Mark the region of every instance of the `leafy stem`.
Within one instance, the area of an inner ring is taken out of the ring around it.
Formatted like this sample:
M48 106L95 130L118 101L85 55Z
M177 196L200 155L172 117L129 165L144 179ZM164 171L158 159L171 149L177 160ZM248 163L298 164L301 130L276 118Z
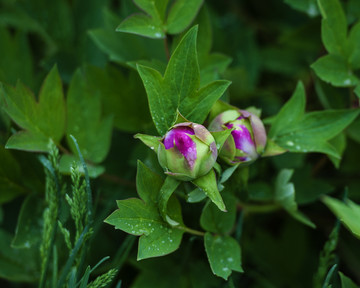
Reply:
M49 176L47 178L49 182L47 189L47 199L49 207L47 211L47 215L45 219L44 238L43 243L41 247L42 255L44 255L43 263L40 281L39 288L45 287L46 279L46 275L48 271L51 257L51 253L54 248L55 239L57 231L57 226L58 212L60 209L60 202L61 190L58 177L54 167L50 160L45 157L42 154L39 158L40 161L47 170ZM57 159L56 154L53 149L53 153L51 156ZM55 195L51 195L51 193L55 193ZM50 231L46 229L51 229L51 233ZM49 241L45 240L49 239Z

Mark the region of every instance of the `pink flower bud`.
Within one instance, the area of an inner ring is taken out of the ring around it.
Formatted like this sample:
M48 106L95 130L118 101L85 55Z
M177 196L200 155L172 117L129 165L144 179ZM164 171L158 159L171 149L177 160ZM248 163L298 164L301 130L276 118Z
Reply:
M234 165L244 163L248 164L256 160L260 156L264 149L267 141L266 132L263 124L259 117L245 110L228 110L220 114L209 124L209 131L220 131L228 129L233 129L230 136L229 136L220 152L219 157L225 161L228 165Z
M160 165L165 169L165 173L174 177L180 180L189 181L205 175L211 170L217 159L217 152L215 140L208 130L203 126L199 124L188 122L175 124L165 135L161 140L158 151L158 157Z

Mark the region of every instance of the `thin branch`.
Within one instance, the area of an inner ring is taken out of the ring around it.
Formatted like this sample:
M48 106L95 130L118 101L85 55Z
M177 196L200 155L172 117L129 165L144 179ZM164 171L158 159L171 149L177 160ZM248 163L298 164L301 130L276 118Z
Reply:
M185 231L186 232L190 234L199 236L203 237L205 234L204 232L196 230L183 226L175 226L174 228Z

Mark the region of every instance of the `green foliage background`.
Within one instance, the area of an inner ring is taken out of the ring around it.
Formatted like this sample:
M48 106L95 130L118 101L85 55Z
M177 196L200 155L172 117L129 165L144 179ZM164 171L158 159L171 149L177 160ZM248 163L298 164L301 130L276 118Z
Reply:
M360 164L360 124L359 109L360 87L360 0L271 0L267 1L163 0L86 0L0 0L0 287L180 287L359 287L360 283ZM270 156L273 151L288 151L278 156L262 157L250 166L234 170L223 168L217 184L206 178L209 201L201 191L205 185L199 181L178 184L166 178L153 152L133 135L151 147L153 138L145 138L145 134L162 136L174 122L178 110L191 121L208 124L208 116L218 98L242 109L250 107L261 114L270 140L264 156ZM179 224L174 227L166 221L166 216ZM134 223L123 221L133 215Z

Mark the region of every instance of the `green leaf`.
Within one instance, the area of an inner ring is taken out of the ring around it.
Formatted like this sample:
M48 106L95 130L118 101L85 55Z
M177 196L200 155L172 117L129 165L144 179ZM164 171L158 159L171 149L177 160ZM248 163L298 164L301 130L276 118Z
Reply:
M206 194L199 188L196 188L189 193L187 195L186 201L189 203L195 203L200 202L206 198Z
M202 0L195 0L191 1L183 0L176 0L170 9L167 20L166 26L168 34L177 34L182 32L189 26L196 16L202 5L204 1Z
M360 206L348 199L345 202L345 203L337 199L328 196L324 196L322 200L327 206L345 226L348 230L352 232L357 238L360 238L360 223L358 220L360 216Z
M179 109L186 115L185 117L192 120L194 122L199 123L203 123L205 120L214 103L222 96L231 83L230 81L222 80L218 80L210 83L204 87L199 90L195 97L188 97L184 99L184 100L180 105Z
M220 177L218 186L219 186L226 182L233 174L237 169L239 165L235 165L233 166L232 166L226 169L222 172ZM244 169L246 169L245 166Z
M71 138L70 135L73 135L77 140L85 159L89 160L95 163L101 163L105 158L110 148L112 128L112 119L111 115L103 119L101 113L101 99L99 94L90 89L89 84L84 74L81 70L77 70L74 75L70 84L67 96L67 110L68 114L67 125L67 140L69 145L74 153L77 151Z
M226 211L226 208L223 200L217 186L216 177L214 170L212 169L209 173L192 181L196 186L202 190L219 209L224 212Z
M324 45L328 52L332 54L336 54L345 56L345 47L347 40L347 24L346 17L339 0L318 0L319 8L323 18L321 28L321 34Z
M225 204L227 208L227 213L224 213L217 208L212 202L209 202L205 205L200 218L200 223L203 229L210 232L221 234L225 234L229 232L234 226L236 218L236 198L229 194L224 194L223 196Z
M37 103L33 94L19 81L15 88L4 84L0 90L0 97L4 97L5 103L4 109L16 124L25 130L11 136L8 142L7 148L31 151L48 151L48 144L51 138L55 143L59 143L64 134L65 128L65 105L61 82L56 65L48 74L44 81L39 94L39 102Z
M306 98L305 97L305 89L303 83L299 82L292 96L283 106L279 112L272 121L271 126L269 133L269 137L272 138L277 135L281 134L282 130L296 123L303 117L305 109Z
M350 278L346 276L341 272L339 271L340 278L341 282L341 287L344 288L357 288L360 287L356 285Z
M173 95L173 102L176 108L179 106L186 97L190 97L194 95L200 84L200 75L197 57L196 44L198 27L196 26L189 30L181 40L172 55L164 75L164 81L170 86L167 87L169 95ZM186 118L188 118L186 113L179 108L180 113Z
M282 147L287 149L292 152L319 152L328 154L338 158L340 157L338 151L327 142L332 138L333 138L346 128L359 114L360 110L328 110L324 111L319 111L308 113L298 122L294 126L289 126L282 131L280 135L276 139L276 143Z
M48 151L48 148L51 140L42 134L33 133L28 131L20 131L13 135L9 138L6 144L6 148L9 149L13 149L29 151Z
M165 11L168 0L150 0L152 1L146 0L134 0L134 2L138 7L151 16L157 19L159 18L159 9L162 14L165 12Z
M89 32L90 37L99 48L102 51L107 54L112 61L124 65L128 62L135 61L142 59L155 59L164 62L166 61L165 50L163 43L157 40L145 37L140 37L137 35L126 33L116 33L115 29L122 20L112 12L104 8L104 18L106 26L102 28L91 30Z
M311 66L311 67L319 77L324 81L332 84L337 87L350 87L356 85L360 81L353 73L347 61L343 56L334 54L329 54L320 58L314 63Z
M284 2L291 6L293 8L302 12L306 13L308 16L313 17L317 16L319 13L319 12L316 0L285 0Z
M275 187L275 201L281 205L289 214L297 220L310 227L315 228L315 224L310 221L307 217L298 210L297 204L295 201L295 189L294 185L290 180L294 171L289 169L284 169L280 171L277 177Z
M120 70L113 66L108 65L105 69L98 68L93 66L85 66L82 72L89 91L100 96L104 115L114 117L114 126L122 131L131 132L138 132L144 130L144 127L151 123L151 118L148 109L148 105L145 92L141 84L141 79L136 71L131 71L125 76Z
M329 142L337 151L340 156L342 156L346 148L346 136L344 132L339 134L336 137L332 138ZM337 169L339 169L340 165L341 159L337 158L333 156L329 155L329 158Z
M0 230L0 278L6 279L9 281L33 282L38 280L39 274L40 273L37 261L38 257L38 251L35 249L19 249L11 248L10 246L12 235L5 231Z
M0 145L0 200L0 204L8 202L12 200L16 197L26 192L25 188L21 185L22 181L21 176L21 169L19 164L16 159L12 156L11 152Z
M194 24L199 26L198 40L197 45L198 49L199 59L201 62L201 57L209 54L211 49L213 40L212 29L209 10L206 5L202 5L202 6L195 20Z
M309 164L304 167L296 169L293 178L292 176L292 181L296 188L296 201L299 205L303 205L312 203L316 201L323 195L325 195L333 191L334 189L333 185L330 184L328 180L318 177L314 174L312 170L315 169ZM300 155L298 154L292 154L295 155Z
M357 132L360 131L360 117L359 117L348 127L346 133L347 131L348 136L359 143L360 143L360 133Z
M171 196L175 191L181 182L177 180L170 176L167 176L162 187L161 187L158 198L158 203L160 212L163 219L165 221L171 225L171 226L175 226L179 225L179 223L168 216L167 209L167 205L169 200Z
M177 104L168 97L164 97L165 93L163 86L163 80L161 74L157 71L151 68L144 66L137 65L138 71L143 82L148 96L150 113L153 119L155 125L160 135L164 135L171 126L174 121L175 121Z
M0 16L4 25L9 27L13 27L21 31L33 33L39 36L44 41L48 48L50 53L54 52L55 47L54 38L53 40L40 22L39 19L35 19L34 15L30 15L23 7L18 7L21 5L9 5L11 6L3 5ZM55 19L50 17L51 20Z
M354 90L355 95L360 99L360 85L357 85L355 89Z
M11 244L12 248L29 248L35 244L40 243L43 228L42 223L43 211L45 207L43 200L36 196L30 195L24 201L21 207L17 223L16 231L15 236Z
M155 22L154 19L144 14L134 14L127 18L117 27L116 31L120 32L124 32L136 34L156 39L160 39L165 38L165 34L161 25L161 23Z
M115 226L115 228L120 229L130 234L140 236L138 252L138 260L153 257L162 256L170 253L174 251L179 247L182 237L183 231L178 229L174 229L168 226L168 224L164 222L155 205L151 205L150 203L144 203L142 200L133 198L134 199L121 200L117 201L118 207L119 209L112 213L105 221L110 224ZM182 222L181 217L174 215L180 212L180 207L178 202L173 202L168 204L172 208L176 208L176 210L172 210L172 219L177 219L174 221Z
M271 139L267 139L267 141L265 149L263 153L264 154L261 154L262 157L266 157L279 155L284 153L288 151L287 150L283 148L278 145L273 141Z
M200 61L199 61L201 69L200 73L201 79L200 84L201 86L205 85L222 77L224 73L225 72L232 61L232 58L223 54L217 53L211 53L213 54L205 55L206 56L202 55L199 54Z
M152 171L139 161L138 163L137 180L136 179L138 193L142 200L135 198L117 201L118 209L104 221L130 234L141 236L139 240L138 256L138 260L165 255L175 251L179 246L184 232L183 229L174 228L164 221L158 209L157 202L159 197L159 192L163 184L161 177ZM175 197L172 197L167 203L168 210L166 214L174 221L178 222L180 227L184 228L181 213L181 208L179 203Z
M328 278L326 274L330 275L329 274L333 269L336 257L336 248L338 244L339 233L340 229L340 222L336 220L336 223L322 249L320 253L318 268L316 272L313 277L313 287L322 287L326 284L324 283Z
M148 37L157 39L166 37L165 35L162 18L166 8L167 2L162 0L154 1L134 0L135 4L145 12L147 13L147 15L142 13L138 14L134 14L128 17L123 21L120 24L115 30L119 32L124 32L136 34ZM160 8L160 14L158 8Z
M289 182L291 178L294 171L289 169L284 169L279 172L276 182L275 189L275 198L276 202L280 203L285 209L290 210L296 210L297 206L295 200L295 188L293 183Z
M239 245L236 240L229 236L213 236L210 232L206 233L204 238L205 248L212 272L216 275L226 280L231 275L232 271L243 272L241 265L241 250Z
M27 85L32 85L29 87L34 87L33 61L30 47L29 43L28 38L24 32L15 31L11 34L10 30L5 27L0 27L0 46L2 50L3 55L6 55L6 57L0 57L0 71L3 71L3 77L0 76L0 80L10 84L14 85L18 79Z
M359 49L360 41L360 23L355 24L350 31L348 40L349 54L349 61L353 69L356 70L360 68L360 53Z
M137 191L141 199L142 199L147 203L156 203L158 199L158 194L163 184L163 180L159 175L155 173L149 168L140 161L137 161L137 170L136 183Z
M269 137L279 146L291 152L300 152L304 153L311 152L317 152L324 153L339 158L339 152L327 141L333 138L351 124L360 112L358 109L348 110L335 110L317 111L304 114L305 104L305 94L303 84L298 84L297 88L291 98L283 107L276 116L266 122L273 124L269 133Z
M200 123L204 121L212 106L221 96L229 85L229 81L215 81L200 89L200 74L198 64L196 48L197 25L186 33L175 50L168 64L164 77L156 70L145 66L138 65L138 71L143 81L148 97L150 111L155 125L160 135L164 135L174 122L177 116L178 111L189 121Z

